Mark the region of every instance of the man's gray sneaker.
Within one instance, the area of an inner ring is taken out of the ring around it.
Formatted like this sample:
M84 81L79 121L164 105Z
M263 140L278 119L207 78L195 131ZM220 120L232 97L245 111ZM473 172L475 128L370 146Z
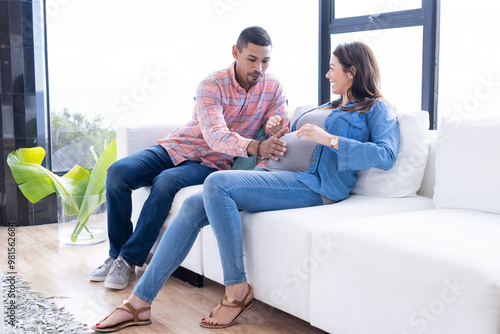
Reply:
M119 289L123 289L127 286L129 282L130 276L134 271L134 266L128 263L124 260L122 256L119 256L114 262L104 282L104 286L107 288Z
M114 258L108 257L108 258L104 263L104 264L97 268L92 271L89 275L90 280L92 281L96 281L101 282L99 281L104 281L110 270L115 260Z

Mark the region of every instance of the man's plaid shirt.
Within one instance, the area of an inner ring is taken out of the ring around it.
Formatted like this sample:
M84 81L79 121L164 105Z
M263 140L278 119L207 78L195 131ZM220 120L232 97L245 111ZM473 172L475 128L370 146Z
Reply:
M230 169L235 156L247 157L247 147L261 126L265 125L270 116L279 115L286 118L285 128L289 124L286 107L286 98L280 82L272 75L265 73L258 84L254 86L247 92L238 84L235 78L235 62L230 67L224 70L215 72L204 79L198 87L196 95L196 102L191 120L185 127L176 129L164 138L157 142L165 147L175 165L187 160L201 161L203 165L222 170Z

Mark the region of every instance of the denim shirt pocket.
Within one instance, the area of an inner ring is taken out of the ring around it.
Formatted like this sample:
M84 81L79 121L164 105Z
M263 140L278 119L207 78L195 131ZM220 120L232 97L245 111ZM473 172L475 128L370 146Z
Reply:
M348 124L344 124L345 128L345 132L344 135L346 138L359 140L360 142L364 140L368 133L368 128L366 123L364 117L357 112L344 112L339 115L339 120L344 120Z

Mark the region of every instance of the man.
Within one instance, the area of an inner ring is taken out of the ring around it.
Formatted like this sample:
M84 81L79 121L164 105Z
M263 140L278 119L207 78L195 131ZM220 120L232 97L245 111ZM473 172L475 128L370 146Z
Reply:
M286 126L286 99L279 80L265 73L269 65L272 46L271 39L265 30L259 27L250 27L243 30L231 51L235 60L229 68L213 73L203 80L197 89L196 102L191 120L185 127L176 129L159 141L157 145L135 153L116 162L108 169L106 187L108 214L108 235L110 243L109 259L89 274L90 281L103 281L106 288L122 289L127 286L134 267L143 265L169 212L174 196L181 188L202 183L208 175L217 170L230 169L235 156L245 157L259 155L276 160L286 151L284 142L278 139L282 133L260 142L252 139L260 128L272 116L279 115L282 123L276 129L266 129L267 136ZM135 230L131 221L131 192L143 186L151 186L150 194L141 211Z

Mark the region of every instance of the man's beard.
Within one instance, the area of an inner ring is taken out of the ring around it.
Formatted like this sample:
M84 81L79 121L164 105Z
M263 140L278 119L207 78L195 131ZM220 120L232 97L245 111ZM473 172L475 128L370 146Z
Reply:
M252 86L256 85L260 80L262 78L263 74L259 72L255 72L247 74L247 80L246 80L249 85Z

